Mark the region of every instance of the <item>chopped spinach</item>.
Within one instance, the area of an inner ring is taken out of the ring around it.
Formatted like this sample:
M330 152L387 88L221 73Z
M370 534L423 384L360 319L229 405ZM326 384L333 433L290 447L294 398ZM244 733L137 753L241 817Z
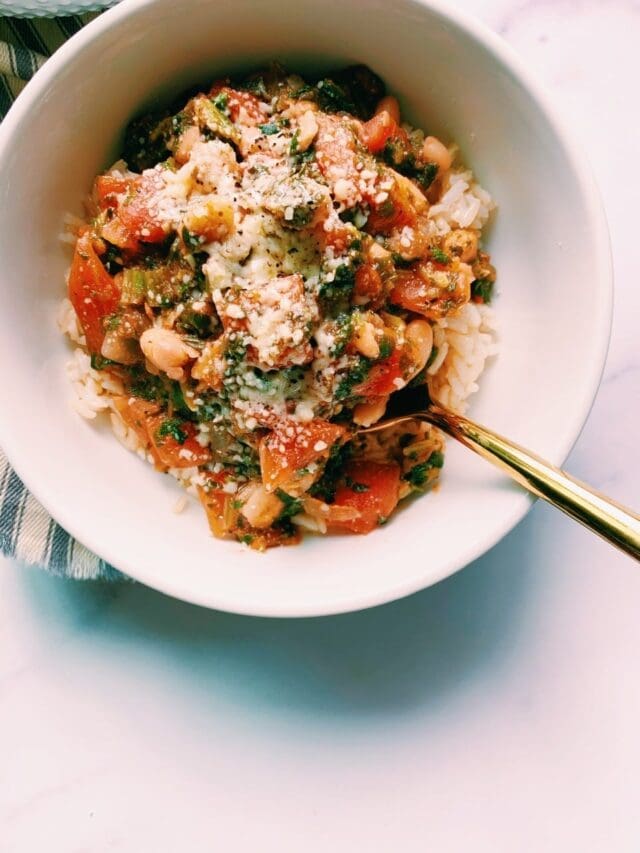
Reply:
M101 370L110 365L116 364L114 360L107 359L96 353L92 353L90 358L90 362L91 368L97 370Z
M346 476L345 481L345 485L353 491L357 493L362 493L366 492L370 490L370 486L367 484L354 481L348 476Z
M280 513L277 519L280 522L290 518L300 513L303 509L303 505L302 501L289 495L281 489L276 489L275 494L280 499L283 504L283 508Z
M337 358L343 354L351 337L353 329L353 313L342 312L337 317L335 323L334 343L331 352L332 357Z
M135 367L130 369L130 377L129 391L132 396L140 398L150 402L163 402L166 398L166 389L161 378L148 373L142 367Z
M425 366L425 371L434 363L437 357L439 351L438 347L434 346L433 347L430 354Z
M488 279L477 279L472 282L471 287L472 297L479 299L486 304L490 304L493 294L494 283Z
M354 388L362 382L367 376L373 363L371 359L361 356L355 364L343 377L337 387L335 394L337 400L344 400L352 396Z
M379 359L385 359L390 357L394 349L394 345L392 341L387 337L383 337L379 345Z
M448 264L450 260L449 256L437 246L432 246L429 248L429 252L432 259L438 263L444 264Z
M184 419L191 420L195 418L195 415L191 411L186 404L180 383L176 381L171 381L168 394L169 401L174 411Z
M346 311L348 308L350 299L355 283L355 264L342 264L336 268L332 281L322 281L319 292L319 296L323 304L325 312L335 316Z
M383 160L397 171L406 176L415 180L426 190L437 176L438 168L437 164L430 162L423 164L416 162L416 153L412 150L409 141L396 137L387 141L382 153Z
M202 238L198 235L192 233L185 227L183 226L181 234L183 241L186 247L190 249L197 249L201 248L202 242Z
M167 112L158 112L145 115L135 119L126 128L123 149L123 156L129 167L139 172L152 167L167 159L170 153L167 142L172 130L171 120L167 120Z
M403 479L407 481L415 488L420 488L424 486L428 478L428 472L435 468L442 468L444 463L444 455L439 451L433 451L427 460L411 468L408 472L404 474Z
M343 472L344 468L353 452L353 448L351 443L348 442L342 445L336 444L332 447L322 475L318 481L311 486L309 492L312 496L327 502L333 502L337 486Z
M220 91L211 99L213 104L217 110L228 116L228 105L229 97L228 92Z
M169 437L171 438L181 445L187 440L188 435L182 428L183 422L176 418L166 418L156 431L156 438L161 441Z

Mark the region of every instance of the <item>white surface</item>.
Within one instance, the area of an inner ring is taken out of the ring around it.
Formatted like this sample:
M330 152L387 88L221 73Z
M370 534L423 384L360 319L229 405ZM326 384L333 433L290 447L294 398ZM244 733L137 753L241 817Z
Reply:
M0 566L0 851L67 853L209 851L468 853L636 853L639 848L640 686L640 574L637 566L550 509L538 505L521 525L489 554L456 576L405 601L360 614L301 622L266 621L211 613L169 600L140 587L109 588L63 582L7 564ZM569 461L569 469L625 502L640 504L637 430L640 378L637 328L640 306L637 278L637 156L640 134L634 107L637 98L639 17L633 2L531 3L467 0L464 4L499 29L546 82L587 148L601 185L611 227L617 279L613 338L604 382L587 425Z
M580 153L572 152L517 60L492 33L438 11L410 0L390 4L384 0L322 0L237 1L232 5L193 2L188 15L172 0L124 4L100 17L57 52L21 96L0 129L0 287L11 297L11 311L0 315L0 384L11 397L12 410L0 411L0 444L28 488L69 532L112 565L155 588L190 601L240 613L305 616L341 612L388 601L436 582L483 553L522 517L530 500L499 472L458 446L450 446L441 488L436 495L406 505L388 524L370 537L308 537L299 548L273 549L261 556L236 543L212 540L199 505L178 516L171 513L179 487L121 448L110 433L82 420L68 404L71 389L64 369L70 350L53 322L69 254L57 239L64 210L76 209L100 167L114 159L109 151L125 122L154 89L180 89L178 81L212 79L233 62L255 64L295 47L311 66L368 59L400 98L406 114L416 123L458 141L463 153L500 204L488 244L501 274L496 308L500 324L500 356L491 367L473 404L472 415L557 463L562 462L583 424L600 378L609 333L611 291L609 245L600 202ZM24 252L21 236L29 231L42 235L33 252ZM101 55L105 73L95 74L95 55ZM371 15L366 29L361 26L364 11ZM160 523L162 536L150 536ZM420 558L428 542L428 560Z

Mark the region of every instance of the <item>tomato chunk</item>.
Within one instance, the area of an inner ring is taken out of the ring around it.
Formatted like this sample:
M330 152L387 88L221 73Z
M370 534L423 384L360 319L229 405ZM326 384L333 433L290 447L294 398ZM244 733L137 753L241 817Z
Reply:
M398 131L398 125L391 115L384 109L362 125L359 135L364 146L372 153L378 153L383 150L388 140L396 135Z
M151 444L162 465L171 468L187 468L201 465L211 460L211 454L208 448L203 447L196 439L196 428L190 421L178 422L161 414L147 418L146 427Z
M396 349L389 357L376 363L371 369L365 380L353 389L355 394L367 397L386 395L398 390L401 386L397 381L403 378L401 359L402 354L400 349Z
M113 175L101 175L96 178L94 186L94 193L97 203L101 210L109 208L117 208L119 201L117 197L127 192L131 185L131 179Z
M232 479L232 474L228 471L222 471L216 474L210 472L206 473L207 481L205 486L198 486L199 498L205 510L210 529L213 535L218 538L227 538L231 536L238 516L238 511L233 508L233 495L224 491L223 487L227 480Z
M305 474L301 472L314 462L329 456L332 446L344 436L346 428L318 419L302 424L291 419L285 418L279 420L268 435L261 440L259 452L262 476L265 487L270 491L290 485Z
M390 296L390 302L410 311L421 314L429 319L436 320L455 310L470 300L470 286L472 275L468 266L464 264L455 263L449 267L430 261L417 263L412 269L397 271Z
M401 228L407 225L413 226L417 219L418 209L424 202L418 199L419 191L403 175L395 175L393 186L389 192L386 200L380 203L372 203L371 210L366 227L367 231L372 234L388 234L396 228Z
M217 474L206 472L207 482L205 486L198 486L198 493L206 513L211 532L218 538L235 538L256 550L261 551L273 546L296 544L301 537L297 529L274 528L258 529L251 527L241 515L236 497L232 494L224 491L224 483L233 479L233 474L225 470Z
M137 251L141 243L158 243L164 240L167 233L158 218L158 212L155 207L154 194L164 185L160 174L154 171L150 171L134 179L130 182L128 195L118 207L116 216L102 227L102 237L120 248Z
M399 467L396 463L386 464L362 461L351 463L346 470L346 484L337 489L334 503L340 506L352 507L358 510L359 516L353 519L332 523L331 528L346 530L355 533L368 533L389 517L398 503L401 472Z
M89 350L94 353L99 353L105 336L104 319L116 311L119 305L120 291L114 280L108 273L94 249L90 232L86 232L78 238L71 267L68 286L69 298L76 312L85 335Z
M226 95L227 101L226 108L231 122L254 126L266 121L266 114L263 110L261 102L257 97L249 92L233 89L223 82L214 84L210 92L211 96Z
M364 304L368 302L375 303L379 301L383 293L383 283L381 275L373 264L365 263L358 267L355 276L355 283L354 294L357 300L357 304Z

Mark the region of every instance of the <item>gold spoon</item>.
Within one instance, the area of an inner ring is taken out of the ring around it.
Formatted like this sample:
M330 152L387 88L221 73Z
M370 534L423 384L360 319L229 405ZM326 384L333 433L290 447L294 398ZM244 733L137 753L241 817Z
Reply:
M608 498L527 450L487 428L452 412L429 398L426 388L421 387L392 395L392 407L387 411L385 419L369 427L358 429L359 433L372 433L413 420L424 421L437 427L504 471L524 488L558 508L631 556L640 560L640 516Z

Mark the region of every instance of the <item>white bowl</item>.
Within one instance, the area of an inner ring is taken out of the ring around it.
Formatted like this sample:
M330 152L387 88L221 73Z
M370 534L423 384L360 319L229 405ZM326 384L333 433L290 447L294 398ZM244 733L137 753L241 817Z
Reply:
M82 420L72 411L64 365L70 353L53 320L70 258L57 240L64 211L77 212L95 174L116 157L120 131L151 94L179 92L185 85L277 57L301 70L365 61L385 79L413 123L459 143L466 161L500 204L489 244L499 271L497 311L502 352L486 372L471 415L559 464L565 459L586 418L604 365L610 324L611 280L608 236L600 201L580 153L570 144L540 91L505 44L483 27L441 3L416 0L237 0L232 4L195 0L125 0L69 40L25 89L0 128L0 278L4 307L0 320L0 378L4 402L0 419L0 442L25 484L71 534L128 575L174 596L224 610L272 616L319 615L351 610L389 601L437 582L488 550L526 514L531 499L485 463L450 442L441 490L406 507L386 526L366 537L309 538L303 545L256 554L239 545L212 539L199 506L178 517L170 511L180 489L123 449L110 433Z

